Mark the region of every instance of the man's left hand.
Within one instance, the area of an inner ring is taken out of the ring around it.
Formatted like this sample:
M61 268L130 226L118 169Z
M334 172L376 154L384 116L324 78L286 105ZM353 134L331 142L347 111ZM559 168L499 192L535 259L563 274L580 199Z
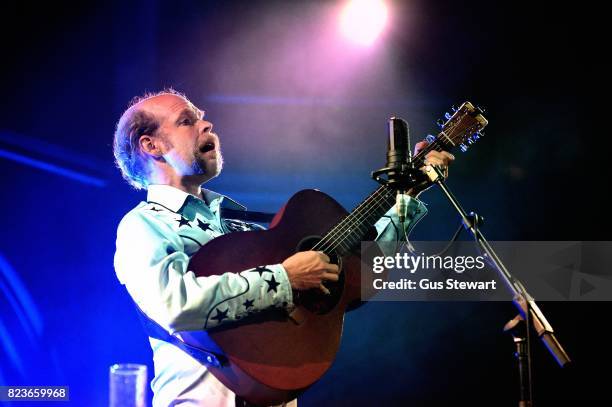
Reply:
M433 150L426 154L425 165L434 165L439 167L443 170L445 179L448 177L448 168L450 164L455 158L451 153L444 151L439 151ZM415 187L408 193L415 197L422 192L427 189L432 185L430 182L425 182ZM416 155L430 144L425 140L415 144L415 155Z

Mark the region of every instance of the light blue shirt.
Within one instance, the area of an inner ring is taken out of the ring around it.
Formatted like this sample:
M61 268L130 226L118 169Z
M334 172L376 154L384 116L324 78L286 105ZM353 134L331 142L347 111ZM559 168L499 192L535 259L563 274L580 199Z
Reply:
M242 205L222 195L202 188L204 200L168 185L149 185L147 202L141 202L122 219L117 230L117 246L114 263L117 277L141 309L171 334L181 338L181 332L200 331L243 318L252 313L274 306L289 309L294 308L291 285L286 272L281 264L259 265L244 271L199 278L188 267L190 258L206 243L219 236L237 229L256 229L255 225L239 221L221 219L221 205L234 209L245 209ZM151 384L154 394L153 406L167 406L180 400L191 401L191 406L205 406L234 407L234 394L209 373L206 367L173 345L150 337L156 374ZM399 220L393 208L375 224L380 241L397 240ZM410 198L408 205L405 235L427 211L424 205L416 199Z

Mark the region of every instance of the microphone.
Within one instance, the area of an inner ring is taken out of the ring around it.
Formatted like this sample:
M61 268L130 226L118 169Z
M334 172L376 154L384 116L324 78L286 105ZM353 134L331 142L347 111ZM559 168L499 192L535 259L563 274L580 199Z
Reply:
M410 164L412 157L409 129L407 122L398 117L391 117L388 122L388 130L389 134L387 156L387 163L386 167L389 168L388 176L391 181L395 176L401 174ZM401 189L398 189L395 208L400 221L403 224L406 218L409 198Z
M395 168L399 170L401 169L402 164L409 165L412 159L412 155L410 147L410 142L409 131L407 122L400 118L395 117L391 117L388 122L388 129L389 133L387 157L387 167Z

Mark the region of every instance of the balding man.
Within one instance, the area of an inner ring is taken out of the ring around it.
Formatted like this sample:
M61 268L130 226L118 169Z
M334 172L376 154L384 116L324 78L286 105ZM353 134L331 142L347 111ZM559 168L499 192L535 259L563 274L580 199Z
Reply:
M213 132L213 124L183 94L170 90L137 98L119 119L114 138L114 152L117 164L124 178L137 189L147 189L147 199L125 215L118 227L115 267L118 278L144 313L171 334L212 328L221 324L227 324L269 307L293 308L293 291L315 288L327 291L323 282L338 280L339 268L322 252L308 251L296 253L279 264L257 265L238 273L229 272L218 276L198 277L188 269L189 260L201 246L218 236L237 230L254 230L262 227L258 225L221 218L220 207L241 208L239 204L229 198L201 187L206 182L220 174L223 166L219 137ZM204 406L233 407L246 404L213 376L203 364L172 344L149 337L154 354L155 376L151 384L154 393L153 406ZM394 215L390 212L387 219L376 224L380 240L398 239L392 223ZM427 211L417 199L410 199L406 225L408 229ZM429 163L447 166L453 156L433 150L428 156ZM252 272L262 265L268 272ZM296 406L298 401L294 400L284 405Z

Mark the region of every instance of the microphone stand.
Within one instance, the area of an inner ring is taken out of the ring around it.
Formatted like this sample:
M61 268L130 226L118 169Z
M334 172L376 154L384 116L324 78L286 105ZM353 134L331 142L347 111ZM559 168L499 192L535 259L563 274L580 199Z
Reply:
M425 167L425 172L431 182L437 184L461 217L465 228L472 233L476 241L490 261L513 296L513 302L519 311L518 315L506 325L505 330L513 335L517 350L515 354L519 370L520 384L520 396L519 407L528 407L532 405L531 396L531 380L529 334L530 326L533 326L538 336L561 367L570 362L570 358L555 337L552 327L548 322L530 294L519 280L512 276L478 228L478 215L468 215L445 183L445 178L439 167L430 165Z

